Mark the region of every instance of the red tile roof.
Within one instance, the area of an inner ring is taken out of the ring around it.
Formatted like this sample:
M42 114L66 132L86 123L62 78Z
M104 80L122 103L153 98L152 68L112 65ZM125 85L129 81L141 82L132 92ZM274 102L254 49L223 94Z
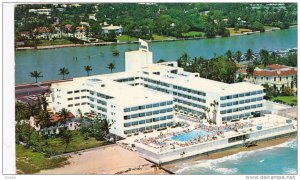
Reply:
M293 68L289 68L291 69L274 70L254 70L253 75L254 76L282 76L297 75L297 69Z
M240 69L236 72L239 74L242 74L246 73L246 69Z
M63 120L63 117L56 113L56 114L51 115L50 120L50 122L55 123L53 122L57 122ZM67 116L67 119L71 119L75 117L70 111Z
M270 70L274 70L281 69L289 67L287 66L275 64L270 64L272 65L268 65L268 67Z
M85 29L87 28L79 26L75 28L77 29L75 30L83 31L87 30Z
M38 33L46 33L50 31L47 27L38 27L37 29Z

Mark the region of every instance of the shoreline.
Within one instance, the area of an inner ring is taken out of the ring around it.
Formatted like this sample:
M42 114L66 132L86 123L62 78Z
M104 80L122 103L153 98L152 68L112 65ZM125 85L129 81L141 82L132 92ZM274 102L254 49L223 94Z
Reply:
M137 41L127 41L125 42L103 42L99 43L81 44L72 44L56 45L44 46L30 47L21 47L15 48L16 51L29 50L37 50L52 49L70 47L81 47L96 46L100 46L119 45L132 44L136 44L139 42ZM199 37L181 38L172 39L158 40L145 40L148 42L168 42L177 41L196 40L206 39L223 38L221 37L217 36L213 38ZM271 29L269 30L265 30L265 32L261 32L257 31L249 33L241 34L236 34L229 36L229 38L232 37L241 36L252 35L261 33L279 31L284 29ZM292 25L294 26L290 26L290 28L294 28L298 26L296 25Z
M125 149L118 145L116 145L95 150L72 155L68 159L69 164L62 167L53 169L43 170L36 174L144 174L148 175L163 174L171 174L170 171L175 173L184 165L193 165L202 160L211 160L221 158L242 152L251 151L261 149L278 145L291 140L297 138L297 134L293 134L289 135L257 142L257 146L253 146L248 148L244 147L234 147L219 151L218 151L203 155L203 154L192 157L186 159L182 159L161 165L161 168L155 168L157 165L139 156L138 152L133 152Z
M170 170L176 174L176 170L177 172L182 166L182 164L188 165L192 165L197 164L197 162L204 160L212 160L217 159L236 154L242 152L244 152L256 150L270 147L278 145L291 140L297 138L297 134L292 134L280 137L279 137L272 139L265 140L257 142L257 146L248 147L248 148L240 146L238 147L234 147L223 150L218 151L207 154L202 154L185 159L183 159L168 163L162 165L163 167Z

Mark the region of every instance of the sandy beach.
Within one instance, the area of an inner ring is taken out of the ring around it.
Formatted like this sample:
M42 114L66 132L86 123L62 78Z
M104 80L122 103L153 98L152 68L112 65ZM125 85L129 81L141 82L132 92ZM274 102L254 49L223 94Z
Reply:
M102 148L86 152L81 153L81 155L77 154L71 156L68 160L70 164L65 166L64 167L41 171L39 174L167 174L165 171L161 170L154 171L154 167L150 167L154 164L150 162L140 157L139 157L138 153L127 150L123 148L118 145L113 145L111 146Z
M215 152L210 153L207 155L200 155L189 158L176 161L163 165L163 167L172 171L175 172L177 171L180 165L185 164L192 164L198 162L196 161L205 160L216 159L235 154L241 152L246 151L250 151L254 150L278 145L290 140L293 139L297 138L297 136L295 135L291 135L289 136L279 137L275 139L273 139L257 142L257 146L247 147L239 147L231 148Z

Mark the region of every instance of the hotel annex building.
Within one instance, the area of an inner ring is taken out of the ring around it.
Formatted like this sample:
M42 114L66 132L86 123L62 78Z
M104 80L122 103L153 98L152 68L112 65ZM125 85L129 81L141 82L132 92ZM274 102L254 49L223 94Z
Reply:
M54 112L59 112L62 108L66 108L76 115L79 108L84 113L92 112L108 120L113 122L110 132L117 135L124 137L128 134L174 125L176 117L175 114L179 113L201 119L207 117L217 124L219 124L248 117L259 111L264 110L263 101L264 94L262 86L244 82L229 84L211 80L200 77L198 73L190 73L177 66L177 62L168 62L153 64L152 52L148 51L148 44L140 39L141 47L135 51L125 52L125 72L116 73L75 78L71 81L52 84L51 89L51 98Z

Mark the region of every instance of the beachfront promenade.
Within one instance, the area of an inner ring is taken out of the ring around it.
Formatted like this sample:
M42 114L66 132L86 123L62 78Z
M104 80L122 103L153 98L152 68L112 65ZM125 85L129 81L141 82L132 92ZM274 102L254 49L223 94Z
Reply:
M258 118L254 118L241 122L229 123L227 126L238 127L240 128L234 130L224 131L219 135L213 134L201 136L194 136L191 140L183 141L174 140L174 137L184 135L199 130L199 126L193 126L192 124L188 127L182 127L166 132L154 132L153 134L142 137L134 142L137 152L143 157L158 164L164 163L197 155L236 146L241 146L247 141L251 140L254 141L258 141L297 132L297 124L294 120L290 122L287 118L273 114ZM224 127L219 126L219 129ZM242 124L245 126L240 126Z

